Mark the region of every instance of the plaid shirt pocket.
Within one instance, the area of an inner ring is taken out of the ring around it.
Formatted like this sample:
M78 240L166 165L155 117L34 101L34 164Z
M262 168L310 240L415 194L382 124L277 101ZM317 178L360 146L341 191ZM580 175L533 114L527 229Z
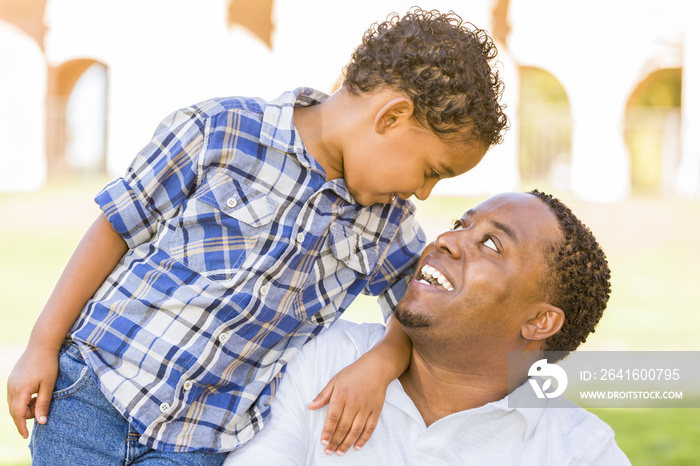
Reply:
M170 254L189 268L213 281L230 280L249 254L256 246L260 237L267 234L270 222L274 219L277 213L277 203L252 183L242 184L233 179L227 171L212 171L190 201L184 211L170 244Z
M357 233L348 225L343 225L341 221L330 225L330 248L332 253L335 258L349 268L364 275L369 275L374 269L376 265L378 256L377 251L377 244Z

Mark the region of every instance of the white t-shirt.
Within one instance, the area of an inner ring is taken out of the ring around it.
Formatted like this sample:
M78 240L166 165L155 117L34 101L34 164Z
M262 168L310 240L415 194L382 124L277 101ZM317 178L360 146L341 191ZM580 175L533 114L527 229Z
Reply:
M368 443L358 452L351 448L343 457L326 455L320 441L327 409L312 411L305 407L338 371L353 362L372 347L384 335L384 326L377 324L354 324L340 319L324 334L307 344L289 364L287 371L271 404L272 418L268 425L248 443L228 455L225 465L252 464L257 466L314 465L478 465L629 465L629 461L616 444L613 430L596 416L579 407L567 409L509 408L507 398L445 417L426 427L421 415L398 381L394 380L388 388L385 403L377 428Z

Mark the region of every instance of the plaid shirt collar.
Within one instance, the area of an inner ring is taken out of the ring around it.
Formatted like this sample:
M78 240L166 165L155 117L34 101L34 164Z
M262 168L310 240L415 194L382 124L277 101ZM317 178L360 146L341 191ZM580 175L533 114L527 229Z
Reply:
M305 167L323 172L322 168L307 152L293 121L293 113L294 107L304 107L316 105L327 99L329 95L310 88L298 88L294 90L286 92L276 99L268 103L265 109L263 117L263 130L260 136L260 143L280 151L292 154L296 154L299 160ZM275 131L265 131L273 127Z
M261 144L290 154L294 154L302 165L325 176L325 171L322 167L307 151L293 122L293 112L295 107L305 107L318 104L326 100L330 96L320 91L306 87L302 87L286 92L276 99L268 103L264 111L262 129L259 140ZM343 177L329 182L329 187L333 190L348 203L355 204L355 200L348 190Z

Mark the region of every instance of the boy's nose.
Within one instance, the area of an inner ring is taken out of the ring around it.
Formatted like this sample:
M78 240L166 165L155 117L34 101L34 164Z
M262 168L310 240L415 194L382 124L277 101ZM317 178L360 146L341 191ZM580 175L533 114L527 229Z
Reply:
M416 198L422 201L428 199L438 180L429 179L425 181L421 187L414 191L414 194Z

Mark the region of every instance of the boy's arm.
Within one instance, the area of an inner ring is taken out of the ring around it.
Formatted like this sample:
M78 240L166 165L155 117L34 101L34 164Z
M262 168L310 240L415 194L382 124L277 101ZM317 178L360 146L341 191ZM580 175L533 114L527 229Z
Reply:
M339 372L307 407L311 409L318 409L328 404L328 411L321 438L327 454L337 453L342 456L354 443L356 449L360 449L370 438L376 427L384 402L388 385L402 374L409 365L412 345L401 326L392 315L388 320L385 335L374 347L355 362Z
M410 340L393 316L393 310L405 292L413 274L415 265L426 242L425 235L415 218L413 204L406 203L399 219L392 219L399 224L397 233L382 261L376 266L375 271L365 289L366 293L379 296L380 305L387 320L386 332L382 340L358 360L338 373L309 405L309 409L317 409L329 403L329 408L322 435L321 441L326 447L326 453L331 454L336 451L340 454L344 453L354 444L356 449L361 448L372 435L381 413L388 385L405 371L410 361L412 346Z
M364 446L376 427L383 405L388 385L406 370L410 361L412 346L410 340L391 313L406 290L415 265L426 242L424 233L413 215L414 207L409 203L405 207L400 220L394 219L399 225L398 231L383 261L377 268L365 290L368 294L380 295L380 304L387 321L386 331L382 340L358 360L338 373L309 405L309 409L317 409L329 403L328 412L323 431L321 441L326 447L326 453L345 453L354 443L356 450Z
M128 249L124 240L113 228L104 215L100 215L88 230L76 249L60 277L49 299L32 330L27 348L15 365L8 379L8 404L11 415L19 432L26 439L28 435L26 420L36 416L39 423L46 423L53 389L58 373L58 354L63 341L85 305L119 262Z

